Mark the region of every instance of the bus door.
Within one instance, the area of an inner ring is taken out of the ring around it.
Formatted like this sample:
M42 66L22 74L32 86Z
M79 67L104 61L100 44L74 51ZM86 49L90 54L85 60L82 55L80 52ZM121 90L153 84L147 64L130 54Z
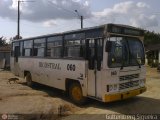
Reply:
M89 39L88 42L88 51L87 49L88 53L88 95L92 97L100 98L101 100L102 96L101 81L102 80L101 77L102 77L101 74L101 70L102 54L103 56L102 52L103 50L102 43L102 39L98 38L96 39Z
M14 69L13 67L14 71L15 76L16 75L20 74L18 73L19 67L18 61L20 52L20 47L18 43L17 45L13 46L14 48L13 47L14 51L14 54L13 52L14 58L14 67L13 65Z

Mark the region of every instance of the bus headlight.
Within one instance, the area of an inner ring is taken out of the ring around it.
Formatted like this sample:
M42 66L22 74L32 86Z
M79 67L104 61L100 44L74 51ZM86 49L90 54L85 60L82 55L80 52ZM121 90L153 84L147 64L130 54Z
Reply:
M117 91L118 89L118 85L116 84L112 84L114 85L107 85L107 92L113 91Z
M114 85L109 85L109 91L112 91L114 87L112 86Z

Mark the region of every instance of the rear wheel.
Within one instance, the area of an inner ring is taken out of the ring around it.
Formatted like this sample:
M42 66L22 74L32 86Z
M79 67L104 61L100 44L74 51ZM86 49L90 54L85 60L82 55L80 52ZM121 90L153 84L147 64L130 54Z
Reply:
M75 104L81 105L85 103L86 101L86 99L83 95L81 87L79 83L72 83L69 87L69 95L72 100Z
M31 74L28 72L25 77L25 79L27 83L27 84L29 87L33 87L33 83Z

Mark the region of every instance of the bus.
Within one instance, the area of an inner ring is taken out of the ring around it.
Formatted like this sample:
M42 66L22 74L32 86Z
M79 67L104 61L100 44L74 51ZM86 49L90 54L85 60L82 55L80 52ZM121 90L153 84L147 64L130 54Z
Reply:
M89 98L95 99L99 101L105 102L109 102L121 100L129 98L140 94L146 91L146 81L145 56L143 40L144 36L144 30L134 27L126 25L116 24L109 24L101 25L99 26L59 33L45 35L41 36L22 39L18 40L14 40L12 43L11 62L11 71L17 76L25 78L28 86L33 86L34 83L38 83L59 89L67 92L72 101L77 104L81 104L85 103L86 99Z

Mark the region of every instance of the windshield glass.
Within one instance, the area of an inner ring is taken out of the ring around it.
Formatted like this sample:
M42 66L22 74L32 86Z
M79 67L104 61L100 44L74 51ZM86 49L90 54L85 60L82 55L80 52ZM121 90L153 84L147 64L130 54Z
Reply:
M133 66L137 66L144 65L145 61L145 58L143 46L142 42L137 38L125 37L110 37L110 39L109 39L112 43L111 51L109 52L109 56L108 63L109 67L122 67Z

